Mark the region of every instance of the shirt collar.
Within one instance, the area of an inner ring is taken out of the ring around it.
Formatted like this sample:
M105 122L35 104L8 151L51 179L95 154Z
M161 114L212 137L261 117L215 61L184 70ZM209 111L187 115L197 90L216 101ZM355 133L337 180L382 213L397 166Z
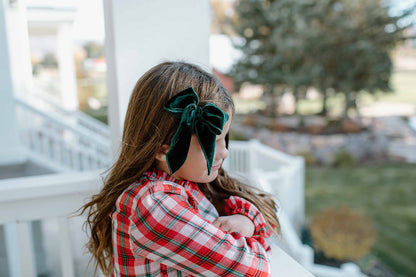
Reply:
M158 180L166 180L180 185L183 186L198 187L193 182L184 180L179 180L170 175L166 172L161 170L159 170L156 168L151 168L143 174L149 178L150 178Z

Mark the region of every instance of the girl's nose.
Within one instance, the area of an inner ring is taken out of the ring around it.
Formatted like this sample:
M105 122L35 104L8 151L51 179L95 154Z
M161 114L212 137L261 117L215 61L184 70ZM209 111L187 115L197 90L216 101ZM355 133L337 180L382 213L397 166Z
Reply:
M220 143L215 147L217 147L216 160L220 160L221 159L223 160L228 157L229 153L229 150L226 148L225 143Z

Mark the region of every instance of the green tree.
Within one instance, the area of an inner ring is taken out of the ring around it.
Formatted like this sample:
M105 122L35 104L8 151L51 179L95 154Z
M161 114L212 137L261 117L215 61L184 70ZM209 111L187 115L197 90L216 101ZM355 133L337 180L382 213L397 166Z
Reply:
M279 97L289 89L295 91L295 95L305 87L309 86L312 80L307 69L310 65L308 61L303 36L307 29L305 21L298 17L297 14L306 12L310 4L300 0L262 1L239 0L234 8L238 18L233 23L234 31L241 39L235 45L243 54L242 58L237 62L230 73L235 79L237 85L247 81L256 84L262 84L265 95L269 97L267 104L268 110L272 115L276 114Z
M414 9L409 9L396 16L389 15L389 5L379 0L317 0L313 1L295 0L240 0L236 2L235 11L238 18L233 25L235 33L242 39L237 46L243 54L241 59L236 63L231 73L235 78L237 84L247 81L263 85L265 93L272 96L269 103L272 112L276 112L274 100L287 88L297 96L300 88L315 87L323 94L323 107L322 114L326 115L327 111L326 100L329 90L345 94L346 101L344 114L347 116L348 109L355 106L356 96L364 90L371 92L381 91L386 92L391 90L389 82L392 69L390 52L397 43L403 39L403 31L412 23L400 24Z
M412 24L400 24L401 20L412 13L412 8L397 16L393 16L389 14L390 7L377 0L358 1L354 0L321 0L317 10L321 10L325 16L315 15L310 25L315 31L312 39L317 42L316 47L310 48L312 63L318 68L317 73L314 77L314 83L324 96L324 101L329 88L345 95L344 117L347 117L349 108L356 108L356 98L363 91L374 93L378 91L385 92L391 91L390 84L390 78L392 71L392 64L390 52L398 43L404 39L402 31ZM326 114L326 106L324 102L322 114Z
M45 67L50 68L54 68L58 67L58 62L54 53L49 52L45 54L41 62L39 63Z
M104 48L102 44L97 42L92 41L88 41L84 46L87 56L87 58L98 58L104 56Z

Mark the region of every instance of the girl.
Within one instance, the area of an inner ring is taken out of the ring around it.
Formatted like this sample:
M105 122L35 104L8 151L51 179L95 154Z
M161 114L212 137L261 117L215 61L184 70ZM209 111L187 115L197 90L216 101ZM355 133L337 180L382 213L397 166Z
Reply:
M228 155L228 133L234 109L231 96L216 78L194 65L180 62L166 62L153 67L139 79L132 93L125 120L121 151L102 189L82 210L89 210L87 222L91 230L91 237L87 245L96 260L96 268L100 267L104 274L117 276L270 276L269 253L270 249L264 239L279 227L275 205L272 198L229 177L221 167L223 161Z

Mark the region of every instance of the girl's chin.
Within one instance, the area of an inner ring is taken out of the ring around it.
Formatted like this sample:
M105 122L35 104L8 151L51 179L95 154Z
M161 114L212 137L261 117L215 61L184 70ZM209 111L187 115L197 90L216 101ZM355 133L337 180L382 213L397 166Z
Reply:
M215 180L218 175L218 169L214 170L214 168L211 172L211 174L206 177L210 180L208 181L206 182L210 182L214 180Z
M206 171L204 176L203 176L186 179L189 181L196 183L208 183L213 181L217 178L218 174L218 169L212 169L210 174L208 175Z

